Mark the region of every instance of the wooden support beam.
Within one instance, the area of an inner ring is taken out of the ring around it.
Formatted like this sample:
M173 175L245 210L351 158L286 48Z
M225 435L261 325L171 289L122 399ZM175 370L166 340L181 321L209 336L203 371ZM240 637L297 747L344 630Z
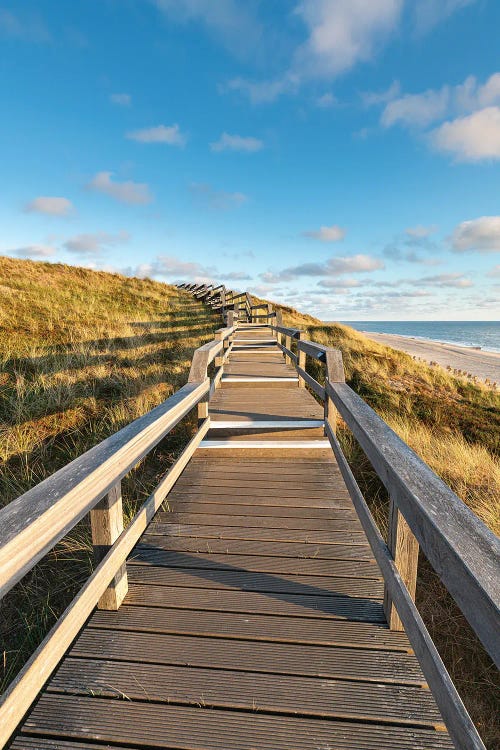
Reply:
M278 328L279 327L283 325L283 318L282 311L280 310L276 310L276 315L275 324ZM280 331L276 331L276 338L279 344L283 343L282 339L282 335Z
M91 529L95 563L98 565L106 555L123 530L123 516L121 486L119 481L96 506L90 513ZM120 567L105 591L98 600L98 608L105 610L118 610L128 590L126 567L125 562Z
M388 545L398 571L413 601L415 601L419 548L417 541L406 521L398 509L396 500L391 497L389 512ZM397 631L404 631L404 626L397 612L387 588L385 585L384 596L384 608L390 629Z

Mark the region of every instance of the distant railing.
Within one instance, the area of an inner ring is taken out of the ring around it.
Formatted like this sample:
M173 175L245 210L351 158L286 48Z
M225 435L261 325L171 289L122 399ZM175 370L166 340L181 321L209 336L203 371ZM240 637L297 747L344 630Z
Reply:
M341 351L305 339L303 330L283 326L281 309L274 311L267 305L251 305L252 320L263 317L274 333L287 363L295 365L300 387L308 386L324 405L326 433L377 562L383 574L385 590L384 605L390 629L406 631L456 747L462 750L478 750L484 746L458 694L414 603L417 577L419 546L462 611L496 665L500 667L500 541L488 528L459 498L346 383ZM388 542L384 541L348 464L336 436L336 427L339 414L360 445L390 496ZM324 365L324 384L319 383L306 369L307 356ZM262 317L253 311L267 306L267 311Z
M125 561L209 429L208 400L222 377L224 364L231 349L234 329L234 325L216 330L216 339L195 350L187 384L161 404L91 449L0 510L0 599L34 567L86 514L90 513L91 531L97 565L93 573L0 699L0 748L6 743L27 710L97 604L102 609L118 609L128 589ZM198 431L126 528L123 524L121 481L196 405L198 409ZM216 368L212 378L208 378L208 367L213 361ZM198 285L192 292L200 292Z

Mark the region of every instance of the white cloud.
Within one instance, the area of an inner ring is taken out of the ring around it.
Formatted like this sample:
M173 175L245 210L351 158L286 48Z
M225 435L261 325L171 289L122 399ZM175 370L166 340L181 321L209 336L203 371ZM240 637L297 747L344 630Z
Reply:
M222 274L218 273L217 278L221 280L236 281L249 280L253 279L251 275L244 271L237 272L233 271L228 273Z
M456 227L451 238L452 249L456 252L462 252L473 250L483 253L496 252L500 252L500 216L485 216L477 219L463 222Z
M154 262L141 264L137 268L133 270L133 275L141 277L163 277L170 278L174 277L183 280L191 279L196 280L214 276L217 270L213 267L207 267L197 262L189 262L180 260L173 256L159 255Z
M430 134L433 145L439 150L451 153L460 161L475 161L500 159L500 107L489 107L471 114L443 124Z
M456 11L472 4L477 0L418 0L415 4L415 20L417 33L424 33L429 31L441 22L445 20Z
M362 285L361 281L357 279L351 278L347 278L343 279L328 279L322 280L318 282L318 286L323 288L339 290L342 289L348 289L358 287Z
M404 280L407 283L416 286L434 286L441 287L464 288L472 287L473 285L471 281L462 274L458 273L453 273L451 274L443 274L423 277L418 279Z
M253 104L270 103L283 94L292 94L297 92L299 85L299 79L297 75L288 73L274 80L255 82L249 81L240 77L231 80L225 84L219 86L219 91L222 93L233 91L237 91L246 95Z
M43 245L31 245L8 251L9 253L25 259L38 259L50 257L55 255L56 251L55 247Z
M213 152L232 151L255 152L261 150L263 147L263 142L255 137L245 137L233 134L233 135L223 132L218 141L210 143L210 147Z
M324 262L312 262L286 268L278 272L267 272L260 274L260 279L265 283L269 284L292 280L301 277L315 276L324 277L334 277L343 275L349 273L364 273L384 268L384 264L381 260L369 255L362 254L358 254L353 256L337 257L332 257Z
M398 123L413 127L425 127L445 116L449 106L450 92L448 86L438 91L429 90L421 94L413 95L408 94L387 103L381 118L381 124L386 128Z
M331 226L321 226L319 230L309 231L304 232L303 236L325 242L338 242L345 238L346 230L337 225L333 225Z
M178 123L170 126L161 125L143 129L127 133L126 137L131 140L143 143L165 143L171 145L184 146L187 140L187 136L181 132Z
M74 210L74 207L70 200L63 197L57 197L41 196L36 198L26 205L25 210L27 212L33 212L56 216L66 216Z
M122 231L116 234L110 234L103 232L81 234L67 240L63 244L63 248L71 253L82 256L91 256L100 254L107 247L127 242L130 238L129 232Z
M423 239L429 237L437 231L437 227L434 225L429 226L417 225L417 226L406 228L405 232L408 236L412 238Z
M229 192L215 189L213 186L207 183L192 183L189 187L192 194L205 205L212 209L225 210L232 208L238 207L245 203L248 199L246 195L240 192Z
M325 109L331 108L338 104L338 100L331 92L327 92L322 95L316 98L315 101L316 106L320 108Z
M361 94L363 102L366 106L374 106L387 103L395 99L399 96L401 89L400 82L396 79L386 90L379 92L365 92Z
M150 203L152 198L147 184L130 181L119 182L112 180L113 172L98 172L87 186L87 189L105 194L123 203L140 205Z
M117 105L117 106L128 107L132 104L132 98L130 94L124 93L115 93L110 95L110 99L111 103Z
M335 76L350 69L358 62L369 60L378 46L396 27L403 5L403 0L302 0L294 11L302 19L308 30L308 39L296 51L292 68L304 78Z

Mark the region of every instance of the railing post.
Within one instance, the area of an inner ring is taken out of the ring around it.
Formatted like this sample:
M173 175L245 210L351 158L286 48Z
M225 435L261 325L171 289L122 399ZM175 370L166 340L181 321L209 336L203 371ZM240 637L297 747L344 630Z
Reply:
M303 332L299 331L298 335L297 344L297 362L298 366L305 370L306 368L306 353L300 347L300 342L302 338ZM299 388L305 388L305 381L298 372L298 384ZM287 336L287 347L291 349L291 338ZM290 346L288 346L288 341L290 341Z
M219 355L215 357L215 365L216 369L219 368L223 369L224 360L224 356L229 344L228 337L224 338L225 334L223 330L215 332L215 340L223 340L223 350ZM220 379L215 387L220 387Z
M91 531L94 550L94 558L96 565L102 560L123 530L123 516L121 486L119 481L98 504L90 512ZM105 610L118 610L128 590L128 583L125 563L119 569L106 590L98 601L98 608Z
M286 334L285 335L285 346L287 349L291 351L291 349L292 337ZM285 362L290 365L292 361L288 354L285 353Z
M331 348L326 351L326 381L332 383L345 383L345 374L341 350ZM324 405L325 428L327 422L333 433L336 434L337 424L338 412L331 398L326 393Z
M282 311L277 309L276 311L275 324L277 327L281 327L283 324L283 318ZM282 344L282 334L278 331L276 331L276 338L278 342L278 343Z
M418 543L406 521L398 508L397 497L391 496L389 511L388 546L400 575L414 602L415 599L419 549ZM404 628L386 587L384 593L384 609L390 629L403 632Z

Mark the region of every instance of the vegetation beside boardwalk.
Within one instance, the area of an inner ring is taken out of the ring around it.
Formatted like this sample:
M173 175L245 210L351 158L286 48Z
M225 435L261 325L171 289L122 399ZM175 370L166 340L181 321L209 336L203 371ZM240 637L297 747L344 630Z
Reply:
M185 383L193 350L212 337L221 320L201 304L169 285L67 266L0 258L0 503L6 504L74 458L165 399ZM445 370L427 366L398 351L377 344L346 326L321 324L318 320L283 306L284 324L305 329L312 341L342 348L348 382L493 530L500 530L500 466L498 461L500 425L498 394L486 387L449 375ZM5 598L2 607L2 675L5 688L86 578L92 566L88 522L84 521ZM483 737L492 748L499 737L495 699L496 672L462 616L425 561L420 561L417 604ZM178 453L196 423L194 418L183 422L124 482L125 509L128 516L144 500L157 477ZM383 489L356 442L341 423L340 434L345 452L383 530L387 515L387 499ZM319 377L319 368L307 360L312 375Z

